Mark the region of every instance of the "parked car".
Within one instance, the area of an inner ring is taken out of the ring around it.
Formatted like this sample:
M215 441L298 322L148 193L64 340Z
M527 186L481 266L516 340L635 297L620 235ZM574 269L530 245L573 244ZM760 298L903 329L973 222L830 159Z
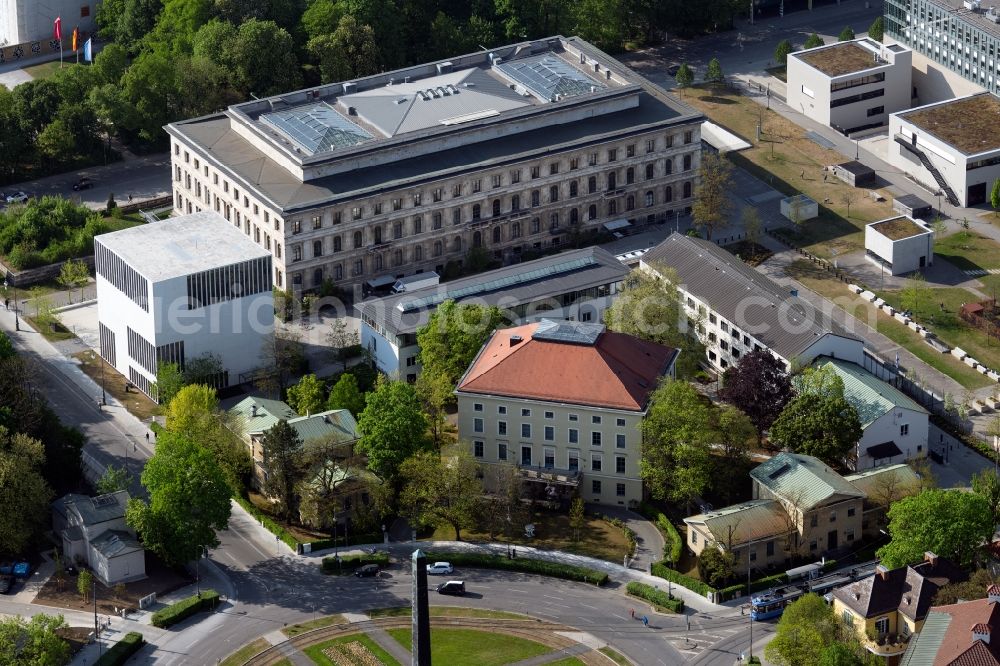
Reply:
M448 581L437 586L436 591L440 594L461 596L465 594L466 592L464 581Z
M12 194L6 196L5 201L9 204L21 204L26 202L30 198L24 191L19 191Z
M78 572L77 568L72 565L67 565L64 569L65 573L70 576L77 576Z
M355 576L360 577L370 577L377 576L381 570L378 564L368 564L357 568L354 573Z
M18 561L13 565L12 572L15 578L21 579L25 579L29 577L31 570L30 562L24 561Z
M0 575L0 594L8 594L11 590L13 586L14 580L12 576L8 575Z
M427 574L432 575L441 575L453 573L453 567L447 562L435 562L435 563L427 565Z
M680 68L680 65L677 63L671 63L666 69L667 74L672 77L676 75Z
M78 191L93 188L93 182L90 178L86 177L81 177L72 187L73 191Z

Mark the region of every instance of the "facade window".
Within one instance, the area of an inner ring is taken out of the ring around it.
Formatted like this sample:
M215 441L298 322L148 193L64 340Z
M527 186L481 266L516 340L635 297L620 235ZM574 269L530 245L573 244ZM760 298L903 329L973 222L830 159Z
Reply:
M474 418L474 432L480 433L484 432L484 420L481 418Z
M530 169L530 176L532 179L536 179L540 177L540 166L532 166Z
M690 198L692 195L692 183L689 181L683 184L683 198Z
M617 418L616 421L616 426L619 427L626 427L626 420L623 418Z
M501 176L498 174L492 176L492 187L495 188L499 188L501 185Z
M626 198L626 210L631 211L635 209L635 199L633 195L628 195Z
M301 233L301 220L294 220L292 223L292 233L297 234Z
M521 465L526 466L532 466L532 448L529 446L521 446Z
M477 458L482 458L484 455L484 442L476 440L478 441L474 441L474 456Z
M393 239L401 239L403 236L403 225L402 221L398 221L393 224Z
M545 448L543 451L543 461L544 467L550 469L554 468L555 464L555 450L551 448Z
M598 454L591 455L591 471L596 472L602 472L602 456Z
M650 139L646 141L646 152L647 154L651 153L655 151L655 139Z
M301 245L294 245L292 248L292 261L294 262L301 261L302 257L302 250Z
M539 233L540 229L540 219L536 217L532 219L530 229L530 233L535 234Z
M579 158L575 157L570 159L570 170L577 170L579 167Z
M617 202L613 200L608 202L608 216L612 216L617 214Z
M521 416L524 417L530 417L531 415L531 410L527 408L522 408L521 411Z
M554 417L554 412L550 411L545 411L544 414L544 418L547 419L553 419Z
M626 474L626 458L623 456L616 456L616 473L621 474Z
M635 171L633 167L629 167L626 171L626 184L633 184L635 180Z
M669 185L664 188L664 202L667 203L671 202L673 199L673 187Z
M439 212L437 212L432 214L432 227L435 231L442 228L442 214Z
M579 471L579 459L577 451L567 451L567 469L571 471Z
M616 436L616 448L621 449L626 448L626 438L625 434L617 433Z
M414 247L413 256L414 261L422 261L423 257L423 247L419 245Z
M588 220L593 220L597 218L597 208L596 204L591 204L588 208Z
M422 219L419 215L413 218L413 234L418 234L422 233Z
M493 217L498 217L501 213L501 203L499 199L493 200L492 209L492 213Z
M573 427L568 430L568 443L573 444L577 444L579 441L579 431Z
M544 441L554 441L554 426L544 426Z
M900 436L907 436L909 431L909 425L907 424L902 424L900 427Z
M531 424L525 423L521 423L521 437L524 439L531 439Z
M474 204L472 210L472 220L479 220L481 217L481 204Z
M590 176L588 179L588 193L595 193L597 190L597 180L595 176Z
M854 517L856 513L856 509L853 507L851 507L847 509L847 516L850 517Z
M672 172L672 167L673 161L671 158L667 158L664 163L665 167L665 173L669 176Z
M549 165L549 175L554 175L559 173L559 164L558 162L554 162Z
M629 144L626 148L626 156L630 158L635 156L636 150L636 144Z
M689 154L683 156L683 170L686 171L690 170L692 165L692 156Z
M595 152L593 152L588 155L588 166L596 166L598 161L598 154Z
M443 197L443 188L435 188L432 192L432 202L438 202L442 201Z
M684 132L684 144L688 144L692 143L693 139L693 131L689 130Z
M520 183L521 178L521 174L520 170L514 170L510 172L510 180L512 184Z
M313 242L313 256L318 257L323 255L322 240L317 240Z
M507 436L507 421L498 421L497 426L497 432L499 436Z
M312 223L313 229L320 229L322 226L322 216L312 216Z
M569 414L568 417L568 421L572 422L576 422L579 420L577 414Z
M592 494L597 495L601 495L602 489L602 485L600 480L592 480Z
M361 248L363 244L363 236L361 231L355 231L353 235L353 248L356 249Z
M473 193L479 193L482 189L482 179L476 179L472 181L472 189Z
M616 497L624 497L626 494L626 484L622 483L616 483Z
M665 148L669 148L673 147L674 139L673 135L666 135L665 138Z
M520 196L516 194L511 197L511 211L516 212L520 210Z
M378 215L382 214L383 210L383 206L382 202L378 202L374 204L373 211L374 215Z
M511 238L521 238L521 226L519 222L513 222L511 225Z
M651 207L654 203L654 193L651 191L647 191L645 195L645 207Z
M549 197L550 202L557 202L559 199L559 191L558 186L550 186Z
M502 442L498 444L498 460L505 461L508 459L507 452L507 444Z
M602 433L599 431L592 431L592 446L600 446L602 443Z
M618 157L618 153L617 149L608 149L608 162L612 162L617 161Z
M443 253L443 245L441 241L435 241L434 246L434 256L441 256Z
M453 226L457 226L457 225L461 224L461 209L457 208L452 211Z
M536 207L540 205L540 192L537 190L533 190L531 193L531 206Z
M419 192L413 194L413 205L416 207L421 205L422 201L422 194Z
M578 196L578 185L577 181L571 181L569 185L569 194L570 198Z
M645 168L645 176L646 180L654 179L654 173L655 169L653 164L647 164Z

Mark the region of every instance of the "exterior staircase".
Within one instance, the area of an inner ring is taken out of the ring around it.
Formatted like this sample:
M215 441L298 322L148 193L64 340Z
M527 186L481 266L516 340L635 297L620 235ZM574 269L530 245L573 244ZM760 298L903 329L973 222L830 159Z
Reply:
M950 204L954 206L959 206L960 202L955 193L936 167L931 162L924 152L901 134L897 133L894 137L895 142L899 144L905 149L916 156L927 171L929 171L935 179L940 189L945 195Z

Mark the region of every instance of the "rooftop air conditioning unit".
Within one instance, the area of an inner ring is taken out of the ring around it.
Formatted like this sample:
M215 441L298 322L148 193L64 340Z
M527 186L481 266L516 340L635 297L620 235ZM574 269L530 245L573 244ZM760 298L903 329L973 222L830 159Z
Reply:
M438 74L443 74L451 72L453 65L451 61L447 61L442 63L437 63L436 67Z
M356 88L356 83L352 82L346 82L342 84L343 93L346 95L355 92Z

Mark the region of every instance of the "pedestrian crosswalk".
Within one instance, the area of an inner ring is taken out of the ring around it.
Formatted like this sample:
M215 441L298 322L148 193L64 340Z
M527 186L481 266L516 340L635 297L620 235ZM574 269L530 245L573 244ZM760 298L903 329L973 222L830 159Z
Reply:
M963 273L969 276L974 277L982 276L988 274L993 275L1000 274L1000 268L995 268L993 269L974 269L964 270Z

